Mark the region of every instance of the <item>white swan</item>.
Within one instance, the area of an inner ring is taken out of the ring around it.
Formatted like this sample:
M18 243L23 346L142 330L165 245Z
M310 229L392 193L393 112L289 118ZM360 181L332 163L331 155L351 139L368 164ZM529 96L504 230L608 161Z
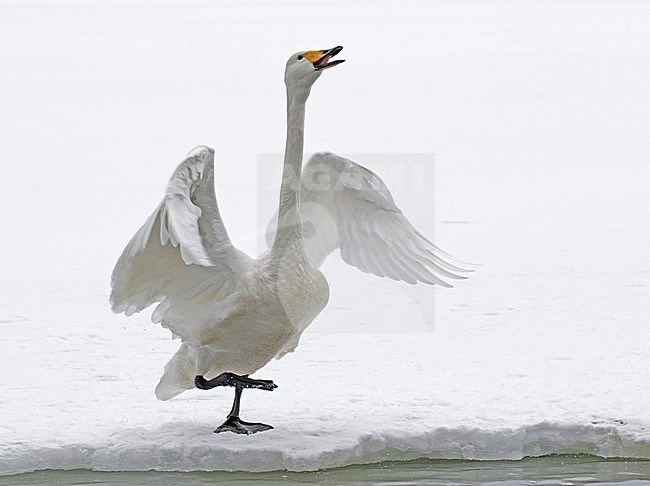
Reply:
M287 139L276 232L269 233L270 250L254 260L233 246L219 214L213 179L214 149L202 146L195 148L172 175L163 201L127 245L113 270L111 301L113 312L130 315L160 301L151 319L169 329L183 341L180 348L167 365L155 392L159 399L166 400L194 387L206 389L218 386L235 386L235 400L227 421L216 430L250 434L273 427L264 424L243 422L239 417L239 404L242 388L275 389L273 381L248 378L271 360L294 350L302 333L325 306L329 296L328 283L318 268L328 254L339 247L344 261L364 271L413 283L420 282L449 286L442 278L461 278L462 269L448 262L449 258L416 230L401 213L384 183L372 172L344 158L328 153L313 155L302 176L303 138L305 106L312 85L324 70L342 62L331 60L343 47L328 50L300 52L288 58L285 74L288 104Z

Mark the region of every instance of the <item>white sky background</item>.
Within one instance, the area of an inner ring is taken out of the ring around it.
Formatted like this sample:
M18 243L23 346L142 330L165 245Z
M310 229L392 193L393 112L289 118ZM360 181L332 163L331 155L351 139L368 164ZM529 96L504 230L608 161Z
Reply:
M285 106L282 74L287 56L298 50L344 45L345 64L325 73L312 91L307 114L306 151L329 150L341 153L431 153L436 159L436 243L462 259L483 264L480 272L451 292L437 291L437 327L449 312L487 326L513 321L541 325L547 320L647 320L650 276L648 272L650 127L650 6L643 2L355 2L91 2L0 2L0 212L2 247L0 262L0 322L38 321L92 327L95 315L123 326L122 318L107 315L111 268L125 244L158 203L172 169L195 144L207 144L217 149L217 192L222 213L234 241L247 252L256 253L258 228L255 174L258 154L282 152L284 146ZM416 301L434 293L371 277L331 260L325 267L332 284L331 306L314 325L314 330L431 330ZM434 210L428 207L401 207L414 223L431 234Z

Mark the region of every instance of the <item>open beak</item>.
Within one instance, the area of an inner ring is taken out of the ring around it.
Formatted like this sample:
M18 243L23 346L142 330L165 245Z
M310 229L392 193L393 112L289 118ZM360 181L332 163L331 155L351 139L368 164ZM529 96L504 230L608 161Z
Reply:
M316 71L322 71L344 62L344 60L340 60L330 61L333 57L337 55L343 48L342 46L338 46L327 50L314 51L310 51L304 55L313 65Z

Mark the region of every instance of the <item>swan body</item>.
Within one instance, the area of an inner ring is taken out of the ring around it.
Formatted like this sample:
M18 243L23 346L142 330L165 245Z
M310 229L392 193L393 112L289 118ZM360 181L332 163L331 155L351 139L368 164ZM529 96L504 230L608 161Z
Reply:
M206 382L203 378L231 373L244 376L254 373L275 357L279 358L295 349L303 332L327 304L329 293L328 281L318 269L328 254L339 248L346 262L366 272L412 283L420 282L449 286L444 278L462 278L463 269L451 263L452 259L415 230L396 205L388 189L378 176L354 162L330 153L316 153L302 169L305 104L313 84L324 70L341 62L331 60L343 48L295 53L286 64L285 79L287 90L287 139L279 207L267 234L269 250L255 260L233 246L219 213L214 185L214 150L202 145L190 152L171 177L164 199L127 245L113 270L111 301L113 312L130 315L158 302L151 320L171 330L183 343L166 366L155 393L159 399L166 400ZM233 413L237 415L242 386L239 382Z
M114 312L130 315L160 301L152 316L153 322L161 324L182 340L182 346L168 364L156 390L158 399L166 400L194 387L195 375L215 376L227 371L243 375L252 374L273 359L294 350L302 333L326 305L329 295L329 286L323 274L308 263L299 244L291 243L276 255L268 252L256 261L231 245L222 225L209 218L216 217L220 223L214 190L213 168L214 150L207 147L196 147L176 170L170 181L165 199L127 245L113 272L111 301Z

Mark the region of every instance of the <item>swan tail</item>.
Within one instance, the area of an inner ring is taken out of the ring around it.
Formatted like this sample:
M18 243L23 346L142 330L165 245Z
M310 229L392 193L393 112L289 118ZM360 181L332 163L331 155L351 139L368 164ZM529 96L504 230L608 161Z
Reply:
M179 349L165 366L163 374L155 391L157 399L165 401L169 400L190 389L195 388L194 381L196 374L196 361L193 351L192 353L188 344L182 344Z

